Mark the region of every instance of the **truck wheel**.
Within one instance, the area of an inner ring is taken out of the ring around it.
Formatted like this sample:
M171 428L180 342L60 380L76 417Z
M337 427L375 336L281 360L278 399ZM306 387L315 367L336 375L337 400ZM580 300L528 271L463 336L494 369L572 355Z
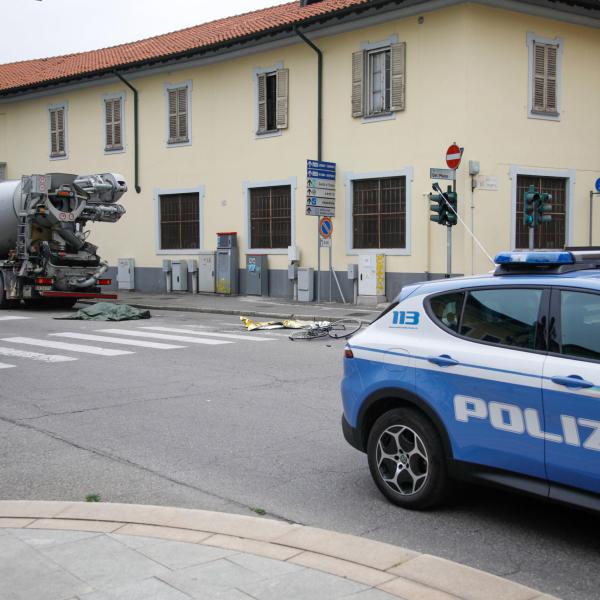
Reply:
M412 409L398 408L383 414L375 423L369 435L367 450L369 466L373 478L380 491L392 502L404 508L416 510L430 508L441 501L447 489L448 480L443 449L436 431L428 419L420 413Z
M4 279L2 274L0 272L0 309L13 309L18 307L21 301L17 300L10 300L6 298L6 294L4 284Z

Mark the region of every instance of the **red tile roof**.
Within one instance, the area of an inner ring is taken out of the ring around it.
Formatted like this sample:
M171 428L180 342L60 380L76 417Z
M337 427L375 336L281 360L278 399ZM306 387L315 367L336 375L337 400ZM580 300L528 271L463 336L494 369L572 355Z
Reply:
M210 47L305 21L312 18L330 15L355 6L373 4L375 0L325 0L303 7L298 0L289 3L211 22L142 40L103 49L61 56L0 65L0 93L5 93L61 80L73 78L157 59L161 59L189 51Z

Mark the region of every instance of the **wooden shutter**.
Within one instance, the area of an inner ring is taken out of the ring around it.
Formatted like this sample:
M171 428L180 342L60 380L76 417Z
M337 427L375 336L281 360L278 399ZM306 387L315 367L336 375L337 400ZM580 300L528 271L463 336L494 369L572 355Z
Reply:
M289 93L289 69L281 69L276 72L276 123L277 129L286 129L288 126L288 107L289 103L288 99Z
M188 110L187 103L187 87L177 89L177 102L178 124L178 137L180 141L188 141L188 120L187 116Z
M406 42L396 43L391 45L391 59L390 64L391 90L390 111L405 111L405 105L406 57Z
M112 148L114 143L113 132L113 100L106 100L105 103L105 145L107 149Z
M169 136L169 143L174 143L177 139L177 90L168 90L168 114Z
M57 110L57 120L58 142L58 154L65 154L65 112L62 108Z
M55 154L58 153L58 142L57 119L57 110L50 110L50 126L51 148L51 154Z
M258 133L263 133L267 131L267 74L258 74Z
M352 106L352 117L361 117L364 113L364 87L365 53L364 51L353 52L352 59L352 98L351 102Z
M533 112L539 112L556 114L558 110L557 90L558 78L558 46L542 44L534 42L533 47Z
M113 141L114 145L118 147L122 147L122 103L121 99L115 99L113 102L113 118L114 122L113 135Z

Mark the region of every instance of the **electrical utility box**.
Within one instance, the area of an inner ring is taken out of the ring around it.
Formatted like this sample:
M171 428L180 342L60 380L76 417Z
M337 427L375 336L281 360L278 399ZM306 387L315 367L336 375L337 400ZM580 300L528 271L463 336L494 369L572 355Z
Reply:
M358 272L358 282L359 304L362 297L367 301L372 300L374 304L385 301L385 255L381 254L367 254L365 255L359 255Z
M268 266L268 256L263 254L250 254L246 256L246 293L249 295L268 296L268 281L269 277Z
M133 258L118 258L117 279L117 287L121 290L131 290L135 289L135 262Z
M172 291L188 291L188 265L186 260L180 259L182 260L172 260Z
M202 293L215 293L215 275L216 271L215 264L215 259L216 255L215 252L203 252L198 257L198 291Z
M238 275L239 261L238 263L237 232L224 232L217 234L216 269L216 289L217 293L231 295L237 295L239 291Z
M314 298L314 269L312 268L302 267L298 269L298 300L304 302L311 302Z

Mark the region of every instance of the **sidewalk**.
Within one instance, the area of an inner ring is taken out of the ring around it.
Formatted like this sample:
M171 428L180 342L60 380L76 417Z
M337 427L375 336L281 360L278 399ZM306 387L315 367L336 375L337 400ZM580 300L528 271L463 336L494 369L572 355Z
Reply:
M0 501L0 599L10 600L398 600L556 600L530 588L453 562L367 539L263 518L176 508L103 503Z
M385 305L374 308L338 303L300 303L285 299L265 298L254 296L221 296L175 292L170 294L150 294L134 291L118 291L118 302L140 308L235 315L273 319L283 319L296 318L304 320L333 320L343 318L357 318L369 324L381 311ZM94 302L85 300L81 304Z

